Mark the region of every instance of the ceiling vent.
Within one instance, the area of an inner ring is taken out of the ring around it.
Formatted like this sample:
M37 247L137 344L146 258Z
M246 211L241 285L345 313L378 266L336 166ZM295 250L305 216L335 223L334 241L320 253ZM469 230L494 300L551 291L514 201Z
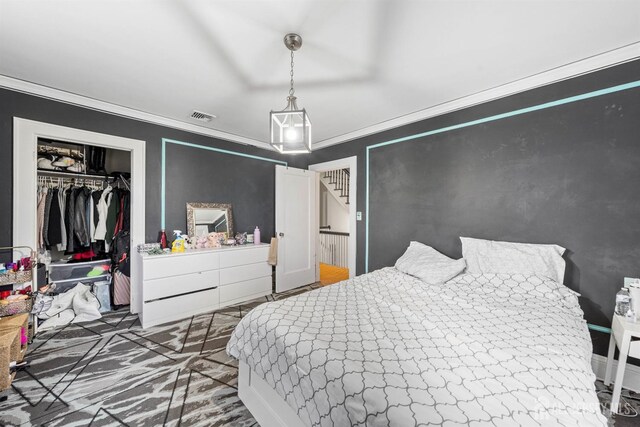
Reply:
M195 110L194 110L190 116L191 118L204 122L209 122L216 117L215 115Z

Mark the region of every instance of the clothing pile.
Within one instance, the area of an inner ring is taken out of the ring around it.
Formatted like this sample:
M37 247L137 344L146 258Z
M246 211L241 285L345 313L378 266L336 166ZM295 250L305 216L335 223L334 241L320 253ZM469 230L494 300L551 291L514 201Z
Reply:
M60 188L43 186L38 190L38 247L49 249L54 247L77 260L88 260L107 253L111 252L114 238L121 232L129 230L130 220L130 194L129 190L107 186L104 190L72 185Z
M101 318L100 307L100 303L96 297L91 292L91 288L80 283L73 288L59 295L45 295L38 292L33 308L32 313L45 321L39 326L40 332L53 328L71 323L87 322Z

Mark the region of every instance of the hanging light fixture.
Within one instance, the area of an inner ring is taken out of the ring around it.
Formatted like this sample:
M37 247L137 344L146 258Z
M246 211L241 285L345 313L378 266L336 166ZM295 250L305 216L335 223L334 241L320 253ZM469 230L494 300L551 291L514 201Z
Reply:
M270 111L270 123L271 145L282 153L290 154L311 152L311 123L309 117L304 108L298 108L294 87L294 52L301 48L302 43L302 39L299 34L289 33L284 38L284 44L290 50L291 54L290 87L287 99L287 105L282 111Z

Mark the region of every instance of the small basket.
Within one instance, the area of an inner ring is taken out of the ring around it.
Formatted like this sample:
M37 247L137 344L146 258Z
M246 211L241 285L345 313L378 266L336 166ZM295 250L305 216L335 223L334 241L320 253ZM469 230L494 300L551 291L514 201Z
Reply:
M13 284L16 283L16 272L10 271L8 271L5 273L0 274L0 286L5 285Z
M5 305L0 305L0 317L10 316L18 314L26 313L30 313L32 309L33 303L33 298L27 298L29 299L10 302Z
M32 270L28 270L24 271L16 271L18 272L9 271L0 275L0 286L4 285L15 284L20 284L28 282L32 280Z
M33 268L28 270L13 272L15 271L8 271L5 273L0 274L0 286L8 285L13 284L20 284L28 282L32 280L33 276ZM0 250L4 250L24 248L28 248L30 251L30 256L31 260L32 268L36 266L37 260L37 255L30 246L2 246Z
M15 283L18 284L29 282L32 280L32 274L33 270L27 270L25 271L19 271L15 272Z

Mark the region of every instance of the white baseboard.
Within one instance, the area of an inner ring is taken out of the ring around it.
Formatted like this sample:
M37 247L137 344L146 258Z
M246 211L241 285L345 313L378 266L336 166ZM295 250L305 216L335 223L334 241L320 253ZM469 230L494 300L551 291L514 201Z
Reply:
M640 366L638 366L627 363L623 381L623 388L625 388L640 393ZM601 355L593 354L591 363L593 371L595 374L597 379L604 380L606 370L607 358ZM615 373L617 368L618 362L616 359L613 363L612 380L615 378Z

